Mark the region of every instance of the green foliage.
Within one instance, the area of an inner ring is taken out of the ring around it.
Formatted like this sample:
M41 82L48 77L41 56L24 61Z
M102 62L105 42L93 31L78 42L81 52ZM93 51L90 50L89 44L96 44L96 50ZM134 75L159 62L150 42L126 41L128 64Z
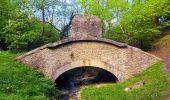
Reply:
M9 50L14 51L29 51L29 50L46 43L53 42L59 40L59 35L54 28L50 25L46 23L44 23L44 34L42 34L42 25L41 21L37 18L33 16L32 12L33 11L25 8L30 7L29 4L28 0L18 0L14 1L8 0L7 1L1 0L0 3L1 6L2 4L0 11L3 14L1 15L0 16L0 21L2 21L2 23L0 25L0 42L2 42L0 45L5 44ZM34 47L32 46L35 45Z
M4 28L3 35L8 45L9 50L15 51L16 50L22 51L26 51L28 47L29 43L33 45L35 41L43 41L43 43L41 44L57 41L59 38L58 33L56 33L56 31L47 24L45 25L46 29L45 32L47 33L43 35L41 33L41 22L34 18L28 19L24 17L19 17L15 19L17 20L10 20L10 22Z
M14 4L13 6L9 1L10 0L0 0L0 14L1 12L0 17L0 30L8 23L8 19L7 21L6 19L10 18L13 13L12 10L15 10ZM1 37L1 32L0 35Z
M115 27L110 28L106 31L106 35L105 33L104 36L105 38L113 40L124 43L127 43L128 39L126 36L126 34L124 34L121 32L121 28L119 26L115 26Z
M104 0L77 0L77 2L82 6L80 7L84 8L84 13L86 14L90 14L98 16L102 21L103 26L104 24L104 22L105 20L110 21L112 17L112 15L110 11L108 10L108 6L106 5L105 7L105 3Z
M164 12L164 17L167 18L165 24L164 22L164 27L168 27L166 26L170 27L170 0L165 4L165 8L163 12Z
M15 61L14 60L17 55L12 53L0 51L0 100L54 100L59 96L59 92L55 87L53 83L45 78L44 77L41 73L38 72L34 69L29 68L29 67L22 64L18 63Z
M107 38L124 42L140 47L142 48L140 49L147 49L150 44L151 40L152 41L160 35L163 28L167 26L169 26L169 10L169 1L167 0L143 0L145 1L139 0L131 0L133 1L122 0L77 0L80 4L82 9L84 9L84 13L87 14L92 14L97 16L101 19L102 19L104 31L104 35ZM160 24L160 20L161 16L163 19L163 17L168 18L167 21ZM112 25L112 20L117 20L116 24Z
M164 100L166 97L167 91L169 87L170 84L168 82L166 73L164 71L162 62L160 62L153 65L149 68L141 73L136 75L132 78L122 83L115 84L111 84L103 87L98 88L94 85L88 86L82 90L81 95L82 99L85 100ZM124 89L140 81L140 80L144 80L145 82L146 83L142 86L129 92L125 92Z
M121 22L120 22L126 31L126 33L130 33L131 35L131 37L129 37L129 42L133 42L135 40L140 40L149 41L155 38L155 36L159 35L161 32L160 33L161 26L160 28L157 21L159 17L159 16L163 16L164 14L165 13L161 11L165 8L164 6L167 1L168 0L156 0L158 1L152 0L148 0L144 2L136 0L131 4L130 9L121 17Z
M7 24L9 25L6 25L3 32L4 36L5 40L6 38L6 43L8 44L8 48L11 50L20 50L18 49L22 50L26 48L28 42L32 42L36 39L41 36L40 32L38 30L34 29L36 30L31 29L35 27L31 26L34 24L35 25L32 20L28 20L24 18L17 18L17 20L9 20L11 21Z

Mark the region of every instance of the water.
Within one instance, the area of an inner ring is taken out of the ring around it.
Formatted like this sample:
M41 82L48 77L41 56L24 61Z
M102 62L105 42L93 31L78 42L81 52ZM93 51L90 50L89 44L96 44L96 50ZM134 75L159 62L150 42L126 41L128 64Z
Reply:
M63 88L61 88L62 96L62 100L67 100L71 99L72 100L79 100L78 95L79 90L80 92L80 85L78 83L78 79L77 81L74 77L74 79L70 79L67 83L63 85Z
M79 68L72 70L69 71L64 73L58 78L57 77L56 84L59 86L57 86L60 91L61 91L62 97L61 99L64 100L79 100L80 96L79 92L80 92L82 86L96 83L101 83L112 82L116 82L117 80L117 78L112 74L102 69L99 69L91 67L88 67L84 68Z
M87 75L83 77L74 77L70 79L69 80L68 82L64 84L60 90L61 90L62 94L62 100L79 100L79 94L81 87L85 85L92 84L95 77L93 76L89 76Z

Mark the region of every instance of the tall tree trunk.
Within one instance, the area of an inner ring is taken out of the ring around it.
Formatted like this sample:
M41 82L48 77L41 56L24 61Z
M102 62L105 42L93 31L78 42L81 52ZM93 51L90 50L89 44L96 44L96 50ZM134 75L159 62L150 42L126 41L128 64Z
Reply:
M156 27L157 26L160 24L159 21L159 17L156 17L152 18L154 26Z
M138 40L140 41L140 49L143 50L144 48L143 40L142 39Z
M30 42L28 40L27 45L27 51L30 51Z

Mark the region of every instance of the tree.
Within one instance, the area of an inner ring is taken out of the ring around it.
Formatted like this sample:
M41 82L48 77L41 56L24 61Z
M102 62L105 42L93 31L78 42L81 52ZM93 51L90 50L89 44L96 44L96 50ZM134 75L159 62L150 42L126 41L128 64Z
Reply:
M121 16L121 20L120 22L123 26L126 31L127 34L129 34L128 41L130 43L134 43L136 42L142 50L143 49L148 48L150 41L151 41L157 36L160 34L161 34L161 28L159 24L159 18L164 15L164 12L161 11L165 8L164 6L167 1L168 0L156 0L158 1L152 0L148 0L141 2L143 1L138 0L134 0L130 6L129 10Z
M161 31L163 27L163 23L165 27L166 26L168 25L169 21L165 23L160 22L161 18L164 17L167 21L169 15L169 1L167 0L117 0L77 0L80 4L83 9L85 15L86 14L92 14L98 16L101 20L102 18L103 27L105 27L103 32L105 37L108 38L131 44L141 48L141 49L145 49L148 48L151 41L161 34ZM111 21L113 20L117 22L113 25Z
M44 23L43 28L44 26L44 31L49 34L45 34L41 35L41 22L38 18L34 17L32 11L29 9L24 9L30 7L29 3L27 0L11 1L10 0L7 2L3 2L5 3L4 5L8 4L12 7L15 7L10 10L7 9L6 6L2 6L4 13L4 15L8 15L10 17L3 17L4 22L6 22L6 24L0 29L1 36L0 34L1 41L1 45L6 45L3 47L10 49L8 50L17 51L29 51L29 50L41 45L45 43L53 42L59 40L59 36L57 32L55 31L53 27L50 26L50 24ZM34 45L37 45L33 47L30 47ZM2 19L1 17L0 21Z
M109 5L107 0L77 0L77 3L79 3L84 12L84 15L89 14L95 15L99 17L100 18L102 22L103 28L105 27L104 22L105 24L105 21L109 23L113 17L113 15L111 11L109 9Z
M119 23L119 27L120 27L122 32L125 33L124 31L125 31L122 26L119 22L120 22L120 19L123 14L124 13L125 13L128 8L129 4L130 3L126 1L128 0L77 0L78 4L79 2L81 6L84 10L84 14L90 14L98 16L102 21L103 32L105 33L106 32L111 28L112 30L112 21L115 20Z
M3 35L6 35L2 32L4 29L4 28L8 23L10 18L12 18L15 13L15 12L12 11L17 9L14 4L11 3L10 0L0 0L0 49L5 49L6 50L7 49L7 45L5 41L5 36Z
M39 13L39 11L41 15L40 19L42 20L42 33L44 34L46 33L44 28L44 24L48 23L52 27L60 34L60 39L67 38L68 36L71 23L72 20L74 16L74 11L71 7L73 6L71 5L70 4L66 2L66 0L62 1L64 0L38 0L40 1L34 0L29 1L31 2L35 9L33 9L35 13Z

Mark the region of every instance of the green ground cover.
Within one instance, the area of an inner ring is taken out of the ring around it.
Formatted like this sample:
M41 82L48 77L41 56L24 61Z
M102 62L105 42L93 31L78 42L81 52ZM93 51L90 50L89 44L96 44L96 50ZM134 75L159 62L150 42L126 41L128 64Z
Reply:
M141 73L136 75L136 76L122 83L114 84L110 84L106 86L102 87L99 88L94 85L86 86L81 92L81 96L82 100L164 100L166 99L167 91L169 87L169 82L168 84L167 76L163 68L163 63L161 62L159 62L153 65L149 68ZM133 91L125 92L124 90L125 88L130 86L137 82L141 81L139 80L144 80L145 82L145 84L139 88L135 89L131 90Z
M14 54L9 52L0 51L0 100L50 100L56 100L56 98L58 95L59 94L55 88L54 84L46 78L40 73L35 70L28 67L24 65L19 63L14 60L18 54Z

